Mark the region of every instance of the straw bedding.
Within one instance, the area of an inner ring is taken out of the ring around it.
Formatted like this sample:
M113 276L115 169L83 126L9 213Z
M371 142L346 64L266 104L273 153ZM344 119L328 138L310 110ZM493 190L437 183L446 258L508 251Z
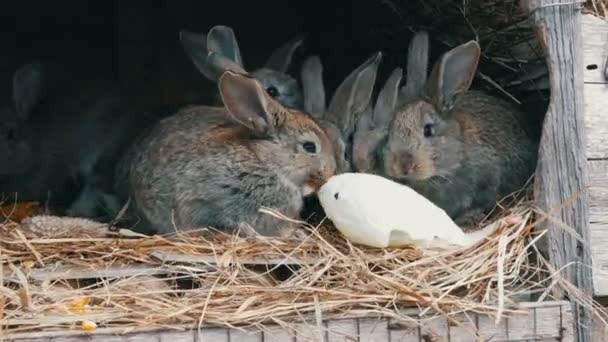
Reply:
M467 249L422 251L413 247L400 249L372 249L350 244L326 222L314 227L303 225L310 233L305 240L282 240L221 234L177 233L170 236L144 237L126 230L117 231L88 220L38 216L27 218L19 223L10 220L0 226L0 334L71 329L89 329L93 326L126 328L146 326L167 327L186 324L263 327L267 324L290 325L313 317L327 319L348 316L385 316L407 324L412 319L402 311L408 307L419 307L423 317L449 316L467 310L499 317L517 313L516 302L532 296L541 300L551 300L551 290L557 287L567 291L570 296L587 305L594 305L600 318L606 317L605 312L560 276L534 245L542 235L533 228L546 217L524 201L497 215L495 232L486 240ZM539 79L522 81L518 76L530 74L527 68L542 59L531 32L527 17L516 11L518 1L477 1L449 2L434 0L415 2L415 14L434 28L430 33L447 47L477 36L483 44L485 57L479 77L490 87L518 102L527 93L538 100L538 87L524 87L523 83L533 83ZM588 1L586 7L602 17L606 15L606 1ZM27 213L12 210L19 222ZM389 1L399 10L406 2ZM454 31L463 33L466 37L453 36ZM506 72L512 78L500 78Z
M0 292L4 309L0 313L4 334L45 330L90 329L91 323L101 327L125 327L192 325L252 326L262 329L268 324L290 325L321 315L323 319L359 316L384 316L407 325L412 319L402 311L408 307L420 307L425 318L437 315L449 316L467 310L499 317L516 313L516 303L532 293L549 300L551 285L563 288L587 304L592 303L560 277L541 256L533 243L541 236L534 232L533 209L527 204L520 204L495 221L496 231L485 241L463 250L375 249L352 245L326 223L315 227L303 225L310 233L305 239L282 240L204 232L177 233L171 236L144 237L127 230L114 231L104 225L82 219L35 216L18 223L0 225L0 240L2 285Z

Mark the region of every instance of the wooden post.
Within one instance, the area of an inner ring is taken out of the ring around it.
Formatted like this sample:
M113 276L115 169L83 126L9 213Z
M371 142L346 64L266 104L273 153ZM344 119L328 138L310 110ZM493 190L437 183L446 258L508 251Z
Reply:
M562 274L587 295L592 296L593 290L591 263L588 202L584 189L587 185L586 139L585 134L583 84L583 66L582 45L580 21L582 5L580 1L570 0L522 0L523 7L528 10L535 19L537 36L544 49L550 77L551 89L551 100L544 121L535 181L535 198L538 206L576 231L582 238L582 243L556 224L549 222L542 228L547 228L547 252L551 261L558 270L565 266ZM573 303L573 311L577 341L583 342L592 341L591 308ZM556 211L562 205L567 203L566 208ZM566 294L554 293L562 298Z

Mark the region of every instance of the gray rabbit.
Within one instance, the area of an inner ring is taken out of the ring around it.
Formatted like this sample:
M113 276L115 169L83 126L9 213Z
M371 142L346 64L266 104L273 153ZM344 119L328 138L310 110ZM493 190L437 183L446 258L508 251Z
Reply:
M258 211L263 206L275 208L288 217L297 218L303 206L304 197L315 192L336 170L333 146L325 132L308 114L284 107L267 93L261 83L249 76L227 71L219 78L219 91L226 108L201 106L187 108L161 121L129 150L117 167L118 187L127 186L134 210L143 222L137 229L152 233L166 233L178 229L210 226L215 228L230 230L247 223L262 235L283 235L289 231L287 223Z
M95 216L103 204L114 206L118 203L111 195L111 166L120 150L126 143L128 132L126 106L112 82L96 81L79 85L78 89L71 93L62 89L47 95L42 102L43 72L41 63L32 63L22 67L15 72L13 79L13 104L2 108L0 114L0 192L11 196L16 193L18 200L32 200L47 203L60 213L83 216Z
M441 207L461 225L468 225L479 219L495 205L497 200L523 187L533 172L536 158L537 144L531 140L518 119L522 114L520 110L510 103L482 92L469 90L477 68L480 55L480 48L476 41L470 41L445 53L436 64L421 94L405 100L403 104L395 109L382 154L383 172L388 176L409 185Z
M243 74L246 73L238 44L233 31L229 26L217 25L210 29L207 35L194 33L184 30L180 31L180 41L186 53L193 63L204 76L215 83L225 71L229 70ZM270 96L274 98L286 107L302 109L302 91L296 79L287 74L293 55L297 48L302 45L303 39L298 37L287 42L272 53L263 67L254 70L249 73L262 84Z
M63 162L61 147L54 143L52 145L45 137L50 121L38 109L41 105L43 77L42 64L35 62L20 67L13 75L12 84L12 96L9 102L0 107L0 192L7 201L21 200L42 202L54 207L67 205L73 198L77 185L65 176L69 173L68 166Z
M355 130L356 123L361 115L369 108L378 68L382 57L382 53L378 52L371 55L368 59L349 74L337 88L327 108L325 101L325 90L323 82L323 69L319 56L312 56L307 59L302 66L301 75L304 97L304 109L321 124L334 143L339 173L351 171L352 137Z
M376 100L374 107L367 110L357 122L357 126L353 136L353 151L352 162L354 170L361 172L383 174L382 147L386 142L390 125L394 115L395 108L407 101L422 95L426 82L428 66L429 40L427 31L420 31L415 34L408 46L406 83L399 89L403 75L401 68L396 68L387 79Z

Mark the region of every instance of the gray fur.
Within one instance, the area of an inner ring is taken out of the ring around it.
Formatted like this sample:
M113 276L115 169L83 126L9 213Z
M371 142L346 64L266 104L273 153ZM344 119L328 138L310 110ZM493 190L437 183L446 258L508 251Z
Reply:
M90 195L83 197L87 203L74 203L81 189L86 188L88 193L110 191L109 186L102 190L103 184L111 185L111 181L103 181L104 176L111 177L111 164L128 137L126 108L114 85L106 82L92 82L82 85L72 93L60 89L36 106L41 95L42 83L42 69L38 62L21 68L15 73L13 88L14 103L0 108L0 192L12 197L16 193L18 200L31 200L49 204L54 209L80 215L92 215L94 205ZM70 211L69 206L88 209L83 212L79 210Z
M382 57L382 53L376 52L346 77L338 87L332 98L328 109L325 109L325 92L323 83L322 66L318 56L309 57L303 64L301 75L305 97L305 108L313 117L317 119L330 137L334 144L338 166L338 172L347 172L352 168L351 163L352 147L350 143L356 123L370 105L371 97L376 77L378 67Z
M220 93L226 107L189 107L161 121L134 144L118 165L118 187L126 184L137 215L143 220L138 229L149 232L166 233L173 230L208 226L220 229L231 230L245 223L250 225L259 233L265 235L283 234L286 223L259 212L261 206L271 207L292 218L297 218L303 205L303 197L320 186L336 169L333 147L325 132L305 113L285 108L267 94L259 82L247 76L226 71L220 80ZM304 143L316 145L317 154L306 152Z
M180 41L186 53L197 68L205 77L214 82L218 82L221 75L228 70L243 73L248 72L244 65L233 29L227 26L217 25L212 27L207 35L194 33L184 30L180 32ZM290 108L303 109L302 91L298 83L294 78L287 74L287 69L290 64L294 53L302 44L303 38L298 37L284 44L273 52L264 66L249 73L263 84L266 90L282 104Z
M396 68L391 74L379 94L373 110L369 109L360 119L357 123L357 128L354 134L353 141L353 166L358 172L378 173L381 168L378 161L382 143L385 142L398 99L399 86L403 73L401 68Z
M403 101L423 95L424 87L426 83L428 70L429 48L429 36L427 31L419 31L414 36L410 42L408 50L406 76L406 83L400 91L400 101Z
M477 91L468 91L476 70L480 52L479 46L473 41L461 45L445 53L434 68L424 95L410 100L398 109L392 123L383 155L383 164L386 175L409 185L441 207L460 224L468 224L471 218L487 212L503 197L521 188L533 173L536 157L537 144L531 140L517 119L521 114L519 109L508 102ZM432 136L425 137L425 125L430 125L427 130Z

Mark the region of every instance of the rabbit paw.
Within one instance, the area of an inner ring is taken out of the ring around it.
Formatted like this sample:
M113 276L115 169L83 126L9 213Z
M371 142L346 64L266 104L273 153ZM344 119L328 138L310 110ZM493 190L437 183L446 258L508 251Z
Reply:
M302 241L306 239L308 236L307 232L303 229L298 228L300 227L294 226L288 226L290 227L285 227L280 229L279 232L279 236L284 239L294 239L298 241Z

